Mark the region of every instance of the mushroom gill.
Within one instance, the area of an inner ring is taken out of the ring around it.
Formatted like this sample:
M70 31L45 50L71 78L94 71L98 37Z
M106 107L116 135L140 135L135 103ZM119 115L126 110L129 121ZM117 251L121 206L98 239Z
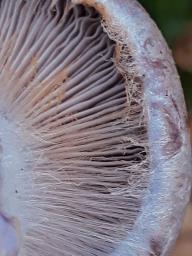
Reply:
M95 8L68 0L47 1L33 0L2 0L0 7L0 129L1 161L0 172L1 182L0 213L0 249L1 255L37 256L89 256L94 255L100 256L115 255L116 250L132 231L143 210L143 205L148 194L149 180L152 173L149 150L148 125L144 103L144 90L142 78L134 69L131 55L126 45L115 40L115 34L109 33L100 13ZM150 249L147 244L144 251L156 251L162 247L151 238ZM120 49L126 54L127 72L122 68L126 60L122 58ZM166 149L171 154L179 149L170 145ZM124 249L119 255L137 255ZM166 111L168 125L173 125L173 120ZM176 142L180 143L180 136Z
M68 1L64 1L52 6L50 1L2 1L0 10L1 22L1 69L0 100L1 136L3 154L1 171L3 180L2 195L2 210L6 215L16 218L20 226L22 248L20 255L83 255L109 255L133 224L139 210L140 200L146 186L147 168L148 164L146 159L147 141L146 130L142 115L142 109L139 103L142 92L137 92L137 87L133 88L133 96L131 102L125 80L115 66L115 43L110 40L100 24L100 17L94 9L78 5L74 6Z

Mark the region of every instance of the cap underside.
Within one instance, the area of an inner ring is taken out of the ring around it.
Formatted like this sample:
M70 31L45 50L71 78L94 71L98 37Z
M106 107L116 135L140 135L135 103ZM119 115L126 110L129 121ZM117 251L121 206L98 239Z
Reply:
M1 195L1 211L9 218L15 218L19 224L18 230L21 240L20 256L44 255L48 256L59 255L72 256L110 255L132 227L139 213L142 201L146 191L149 173L148 168L147 136L146 125L143 118L143 110L141 102L142 90L138 92L135 84L140 82L131 78L127 81L121 74L116 60L115 47L115 42L111 41L101 25L101 19L99 15L94 9L78 5L74 6L68 1L59 1L54 6L52 1L1 1L0 14L0 112L1 126L0 130L1 152L1 170L0 175L2 184Z

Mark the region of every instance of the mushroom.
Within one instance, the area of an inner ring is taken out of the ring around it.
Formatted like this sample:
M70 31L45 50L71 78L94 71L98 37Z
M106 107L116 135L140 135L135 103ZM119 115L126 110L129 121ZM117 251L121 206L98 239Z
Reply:
M163 256L168 254L178 234L186 205L189 199L191 183L191 153L189 134L186 124L186 113L182 89L170 52L159 31L141 6L134 0L15 0L2 0L0 4L0 152L0 176L1 180L0 203L0 251L2 256L51 256L55 255L60 256Z

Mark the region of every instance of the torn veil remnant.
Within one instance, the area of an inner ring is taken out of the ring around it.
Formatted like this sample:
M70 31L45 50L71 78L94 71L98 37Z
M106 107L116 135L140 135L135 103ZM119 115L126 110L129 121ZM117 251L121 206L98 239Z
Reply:
M25 0L2 0L0 8L0 92L1 198L0 239L0 254L8 256L56 255L61 256L106 256L167 255L176 238L181 222L184 209L189 199L190 185L190 148L189 137L185 122L186 115L183 96L173 62L168 49L156 27L139 4L133 0L57 0L53 1Z

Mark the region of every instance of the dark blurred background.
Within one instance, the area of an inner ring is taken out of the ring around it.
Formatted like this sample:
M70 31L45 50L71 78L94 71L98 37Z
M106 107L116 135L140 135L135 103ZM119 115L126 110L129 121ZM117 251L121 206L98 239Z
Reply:
M192 112L192 0L138 0L145 8L150 14L155 21L162 32L168 43L173 52L174 57L177 64L178 69L181 79L183 87L185 94L187 106L190 112Z

